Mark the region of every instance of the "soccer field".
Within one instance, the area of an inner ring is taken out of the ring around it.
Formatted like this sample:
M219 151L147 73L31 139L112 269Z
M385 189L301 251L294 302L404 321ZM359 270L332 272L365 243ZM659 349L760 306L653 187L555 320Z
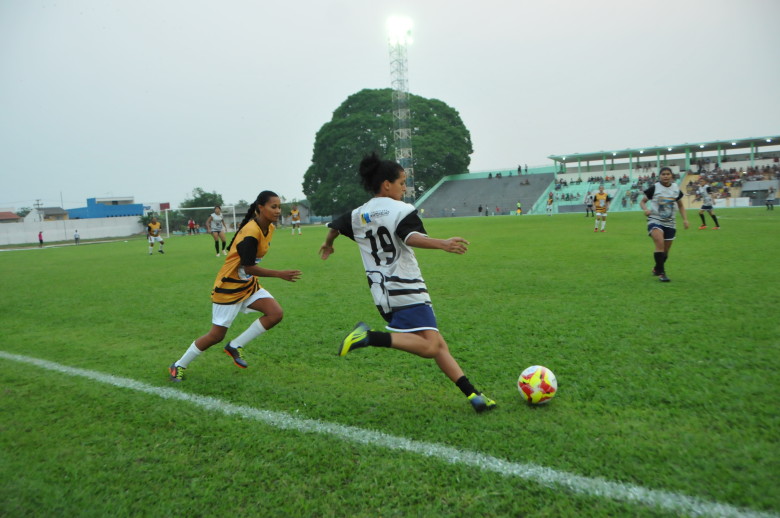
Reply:
M217 345L192 362L181 385L168 382L167 366L211 326L210 287L220 265L209 236L179 236L166 239L165 254L148 255L144 239L0 252L3 321L6 339L0 349L2 432L0 436L0 516L525 516L780 516L780 353L779 296L780 217L759 208L719 210L720 230L698 231L698 214L688 211L692 229L679 230L666 267L671 283L660 283L651 274L653 249L641 213L613 213L605 233L593 233L593 220L580 215L426 219L426 228L433 237L460 235L472 243L463 257L432 250L417 250L443 335L471 381L499 403L496 411L478 415L434 363L401 352L368 348L337 358L337 343L359 319L377 328L383 323L372 304L356 245L342 236L336 242L336 253L324 263L317 255L326 228L306 227L302 236L291 236L289 227L277 231L263 267L304 271L299 283L260 279L286 311L283 322L244 348L249 369L238 369ZM537 363L548 367L558 376L558 393L549 405L536 408L523 404L515 384L521 370ZM243 331L253 318L242 314L228 333L228 340Z

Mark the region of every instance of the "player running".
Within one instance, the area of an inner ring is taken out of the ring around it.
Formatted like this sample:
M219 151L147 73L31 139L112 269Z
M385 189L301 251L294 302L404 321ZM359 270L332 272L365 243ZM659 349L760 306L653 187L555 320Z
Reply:
M397 162L382 160L375 153L364 158L360 164L359 171L363 187L374 196L368 202L328 224L330 229L319 253L324 260L334 253L333 242L341 233L358 244L374 302L381 315L388 323L386 327L391 332L373 331L364 322L359 322L340 344L338 354L343 357L352 350L368 346L392 348L435 360L438 366L463 393L477 412L494 409L496 405L494 401L475 389L451 354L445 341L438 329L430 298L412 247L443 250L450 253L465 254L469 242L462 238L435 239L428 236L414 206L401 201L406 189L406 172Z
M182 382L184 371L191 362L207 349L223 340L229 328L239 313L261 312L263 316L256 320L241 334L226 345L223 350L239 368L248 368L240 350L250 341L278 324L283 318L283 309L269 292L258 283L257 277L275 277L291 282L298 280L302 273L298 270L272 270L261 267L259 263L268 251L275 228L274 224L281 214L281 202L279 196L270 191L262 191L250 206L228 248L229 252L222 267L216 277L211 295L212 305L212 326L209 332L195 340L180 359L169 366L170 381Z
M644 197L639 204L647 217L647 223L648 235L652 238L654 245L654 256L655 266L651 272L658 277L661 282L670 282L665 271L665 264L676 233L676 226L674 208L676 203L683 218L684 228L688 230L689 224L682 200L683 195L677 184L673 182L672 170L668 167L663 167L660 172L660 180L644 192ZM650 209L646 204L651 201Z
M697 195L702 199L702 206L698 213L703 224L697 229L702 230L707 229L704 213L707 211L716 225L712 228L717 231L720 227L716 216L713 211L713 204L712 189L707 180L703 175L698 180L699 186L697 190Z

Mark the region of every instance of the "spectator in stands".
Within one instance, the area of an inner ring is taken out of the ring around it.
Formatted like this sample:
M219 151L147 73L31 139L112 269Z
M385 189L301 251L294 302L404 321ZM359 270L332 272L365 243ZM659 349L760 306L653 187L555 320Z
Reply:
M768 211L769 210L774 210L774 204L776 197L776 193L774 188L770 186L765 202Z
M713 211L713 207L712 188L707 183L707 179L701 175L698 181L699 185L696 195L702 199L702 205L699 214L702 224L699 228L699 230L707 229L704 213L708 212L715 224L714 229L719 229L719 225L718 220Z
M601 232L605 232L606 220L607 215L612 198L604 190L604 186L600 184L598 191L594 197L595 219L594 232L599 232L599 222L601 222Z
M661 282L670 282L665 271L665 264L676 233L676 224L674 206L676 204L683 218L684 228L688 228L689 224L682 200L683 194L678 185L672 182L673 175L670 167L662 167L660 174L660 181L645 191L640 205L646 216L648 233L654 244L654 259L655 265L651 273L657 276ZM649 209L647 204L649 200L651 204Z

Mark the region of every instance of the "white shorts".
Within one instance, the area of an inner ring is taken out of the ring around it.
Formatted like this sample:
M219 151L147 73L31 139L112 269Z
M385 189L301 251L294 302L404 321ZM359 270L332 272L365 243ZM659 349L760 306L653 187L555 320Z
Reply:
M605 212L600 212L596 211L595 214L596 217L600 216L602 217L606 217L607 215L607 213Z
M240 313L252 313L257 311L248 307L257 300L264 298L274 298L266 289L261 288L251 296L239 303L227 305L217 304L212 304L212 324L228 328Z
M150 245L155 243L156 242L164 242L162 237L160 236L148 236L148 241Z

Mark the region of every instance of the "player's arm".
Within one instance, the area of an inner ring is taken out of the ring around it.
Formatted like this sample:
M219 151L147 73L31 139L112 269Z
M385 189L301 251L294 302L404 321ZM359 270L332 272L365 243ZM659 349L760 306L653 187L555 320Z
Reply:
M209 231L210 234L211 230L210 226L212 221L212 217L210 216L209 216L205 223L207 231L208 233Z
M687 218L687 214L682 200L682 196L679 197L676 202L681 215L683 219L684 226L685 230L689 228L689 222Z
M256 265L243 266L245 272L256 277L268 277L279 278L293 283L301 277L301 271L297 270L274 270L260 267Z
M405 243L411 247L427 249L439 249L451 253L463 254L467 251L467 247L470 243L462 237L452 237L448 239L442 239L432 238L426 235L415 232L407 236Z
M325 260L331 255L336 252L333 245L336 238L340 235L339 231L333 228L330 228L324 242L321 246L319 250L319 254L322 259Z
M334 242L337 237L342 234L354 240L354 236L351 223L351 213L348 212L335 219L328 224L329 231L324 242L321 246L319 252L321 258L325 260L335 252L333 245Z

